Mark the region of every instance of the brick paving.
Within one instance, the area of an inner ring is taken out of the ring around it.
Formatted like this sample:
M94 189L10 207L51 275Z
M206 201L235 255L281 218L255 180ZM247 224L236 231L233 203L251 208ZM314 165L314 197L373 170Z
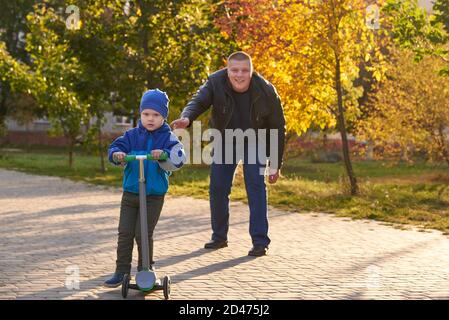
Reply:
M203 244L210 238L209 206L207 201L184 197L168 196L155 235L155 257L158 276L170 275L172 280L171 299L449 299L449 238L438 231L401 230L378 222L335 217L328 214L286 212L270 208L270 235L272 242L268 256L257 258L246 256L251 244L248 232L248 208L244 203L232 202L231 209L229 247L214 251L203 249ZM53 177L31 175L0 169L0 299L122 299L120 289L103 288L102 284L114 271L117 228L121 193L119 189L100 187ZM127 299L163 299L162 290L145 295L131 289ZM134 274L137 254L135 248L133 268Z

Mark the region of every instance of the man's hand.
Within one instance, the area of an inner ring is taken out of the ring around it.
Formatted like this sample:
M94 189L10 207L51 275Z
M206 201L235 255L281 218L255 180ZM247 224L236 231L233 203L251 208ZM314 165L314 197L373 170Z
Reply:
M278 179L280 175L280 170L278 169L276 170L270 169L270 173L268 179L269 183L272 184L276 183L276 182Z
M154 160L155 158L155 160L159 159L159 158L163 152L163 150L157 149L154 150L153 151L152 149L151 154Z
M177 128L183 129L187 128L189 126L190 122L191 121L187 118L182 118L175 120L169 125L174 129L179 129Z
M125 164L124 159L124 158L126 155L126 153L120 152L116 152L114 153L113 154L113 159L115 162L119 162L122 166L123 165Z

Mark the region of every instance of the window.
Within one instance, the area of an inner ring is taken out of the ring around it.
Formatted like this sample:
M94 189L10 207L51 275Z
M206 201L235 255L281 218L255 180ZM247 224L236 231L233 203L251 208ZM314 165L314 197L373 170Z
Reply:
M47 117L45 115L44 117L37 119L33 121L36 124L50 124L50 122L49 122Z
M115 124L118 125L132 125L132 121L131 117L127 116L115 116Z

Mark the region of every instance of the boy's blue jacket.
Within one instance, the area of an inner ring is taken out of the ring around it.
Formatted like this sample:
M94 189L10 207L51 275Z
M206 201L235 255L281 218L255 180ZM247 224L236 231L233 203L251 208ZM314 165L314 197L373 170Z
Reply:
M145 160L144 165L146 185L146 195L164 195L168 189L168 177L171 171L177 170L185 163L185 154L182 145L176 135L172 133L169 126L166 122L159 128L153 131L147 131L139 119L138 127L126 131L123 136L118 137L110 146L108 151L109 161L117 165L112 156L116 152L122 152L133 155L151 154L151 150L158 149L165 151L170 157L165 161L151 161ZM123 190L129 192L139 194L139 161L132 161L127 163L124 171L123 182Z

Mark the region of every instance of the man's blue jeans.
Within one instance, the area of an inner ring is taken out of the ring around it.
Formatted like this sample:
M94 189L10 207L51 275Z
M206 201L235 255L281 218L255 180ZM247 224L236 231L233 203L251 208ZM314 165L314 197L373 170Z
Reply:
M267 197L264 175L260 173L260 169L263 168L260 164L243 164L244 177L250 212L249 232L251 236L253 245L268 247L270 240L268 236ZM212 240L219 241L227 240L227 235L229 227L229 197L231 190L234 174L237 164L220 164L212 163L211 166L209 196L210 194L211 223L213 232L212 236Z

